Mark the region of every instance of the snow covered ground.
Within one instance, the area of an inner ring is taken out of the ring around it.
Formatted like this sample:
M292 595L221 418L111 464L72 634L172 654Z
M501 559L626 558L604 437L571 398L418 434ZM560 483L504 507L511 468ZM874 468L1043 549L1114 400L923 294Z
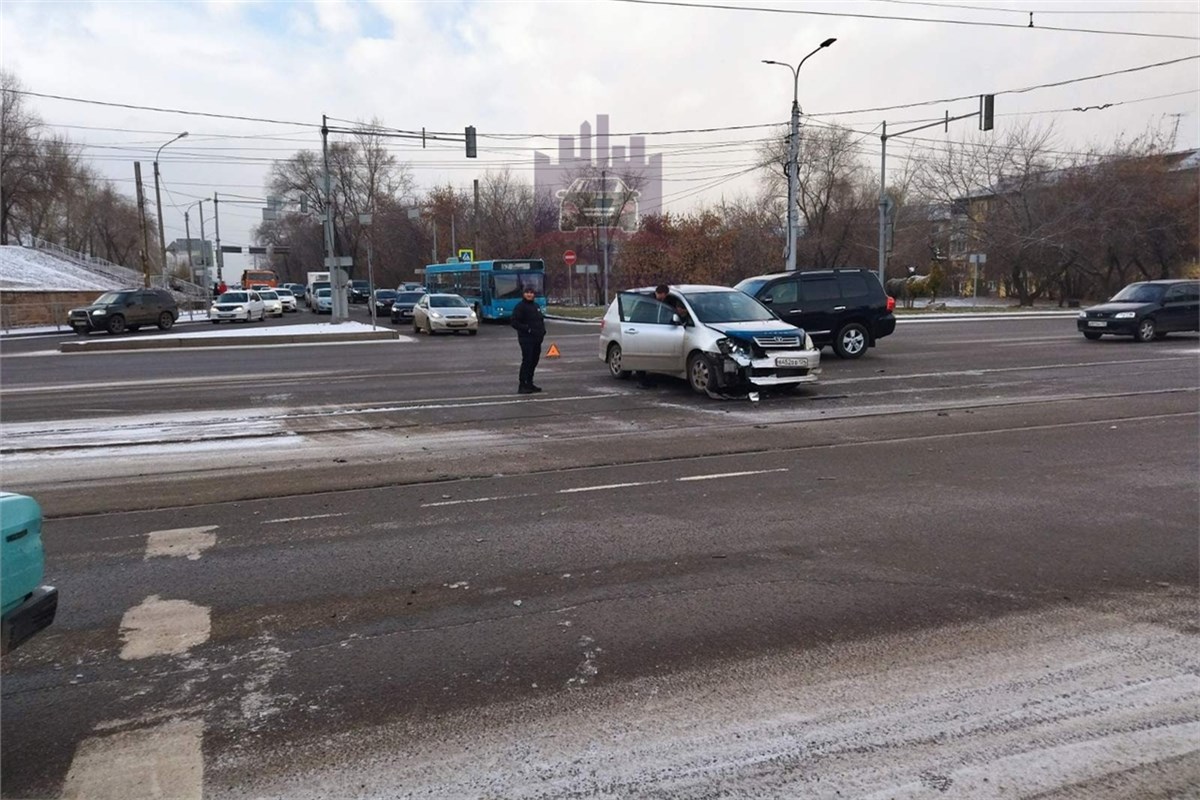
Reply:
M0 288L9 290L46 291L103 291L124 288L124 283L97 273L47 252L14 245L0 246Z

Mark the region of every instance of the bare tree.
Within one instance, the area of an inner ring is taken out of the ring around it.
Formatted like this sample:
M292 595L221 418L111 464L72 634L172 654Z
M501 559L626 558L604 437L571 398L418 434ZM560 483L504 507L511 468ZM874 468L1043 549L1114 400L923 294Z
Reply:
M42 123L40 118L26 108L22 94L17 94L23 86L15 74L0 69L0 244L8 244L19 208L30 201L30 196L37 191L37 164L38 144Z

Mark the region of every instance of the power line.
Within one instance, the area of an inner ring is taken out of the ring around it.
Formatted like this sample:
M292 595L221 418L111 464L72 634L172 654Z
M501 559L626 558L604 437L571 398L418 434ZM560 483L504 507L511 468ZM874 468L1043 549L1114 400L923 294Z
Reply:
M103 106L181 115L255 122L303 127L307 129L320 129L320 125L300 122L251 117L148 106L103 101L22 90L5 89L13 94Z
M1200 41L1200 37L1172 34L1161 34L1141 32L1042 26L972 20L941 19L843 12L818 11L803 9L786 9L749 6L736 6L713 3L683 2L676 0L610 0L610 2L619 2L642 5L781 14L914 22L980 27L988 27L1092 34Z
M1024 15L1030 13L1044 15L1086 14L1091 15L1198 15L1200 12L1194 11L1141 10L1067 9L1021 9L974 5L964 5L949 3L926 2L922 0L872 0L878 2L939 8L954 8L989 13L1010 13Z

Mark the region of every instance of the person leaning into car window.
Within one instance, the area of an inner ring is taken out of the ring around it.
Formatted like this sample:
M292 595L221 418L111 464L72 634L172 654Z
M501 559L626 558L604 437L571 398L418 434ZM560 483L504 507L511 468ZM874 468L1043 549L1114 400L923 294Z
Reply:
M531 286L525 286L522 291L522 299L514 308L511 321L512 326L517 332L522 355L522 359L519 374L519 386L518 393L523 394L542 392L542 389L533 383L534 373L540 357L540 350L545 334L545 321L536 301L536 289Z

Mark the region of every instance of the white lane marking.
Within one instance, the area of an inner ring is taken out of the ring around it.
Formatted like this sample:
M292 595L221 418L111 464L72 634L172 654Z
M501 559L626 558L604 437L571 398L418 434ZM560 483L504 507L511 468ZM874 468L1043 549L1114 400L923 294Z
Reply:
M787 472L789 468L776 468L770 469L722 473L681 477L674 479L680 482L710 480L731 477L737 477L761 474L783 472Z
M202 722L198 720L179 720L144 729L87 738L80 743L66 777L62 794L63 800L158 800L162 798L201 799L203 785Z
M571 488L558 490L557 493L562 494L609 490L659 484L667 482L666 480L654 480L652 481L631 482L603 485Z
M204 550L211 548L216 542L216 525L154 531L147 534L147 543L144 561L156 557L186 556L190 560L198 560Z
M1042 365L1029 365L999 368L986 368L963 370L952 370L935 372L864 376L849 378L822 380L820 385L843 384L870 381L906 380L919 378L976 377L985 375L1062 369L1071 368L1106 367L1129 365L1145 365L1162 362L1179 361L1182 357L1174 356L1167 357L1124 360L1048 364Z
M120 658L127 660L141 659L161 655L177 655L185 653L191 648L207 641L211 632L210 609L182 600L162 600L158 595L151 595L139 605L127 610L122 619L120 633L123 643Z
M334 513L274 519L262 521L262 524L272 524L319 519L347 516L351 512L340 512Z
M427 508L449 506L463 504L498 501L531 497L537 495L533 493L518 494L467 499L440 501L420 504L419 508Z

